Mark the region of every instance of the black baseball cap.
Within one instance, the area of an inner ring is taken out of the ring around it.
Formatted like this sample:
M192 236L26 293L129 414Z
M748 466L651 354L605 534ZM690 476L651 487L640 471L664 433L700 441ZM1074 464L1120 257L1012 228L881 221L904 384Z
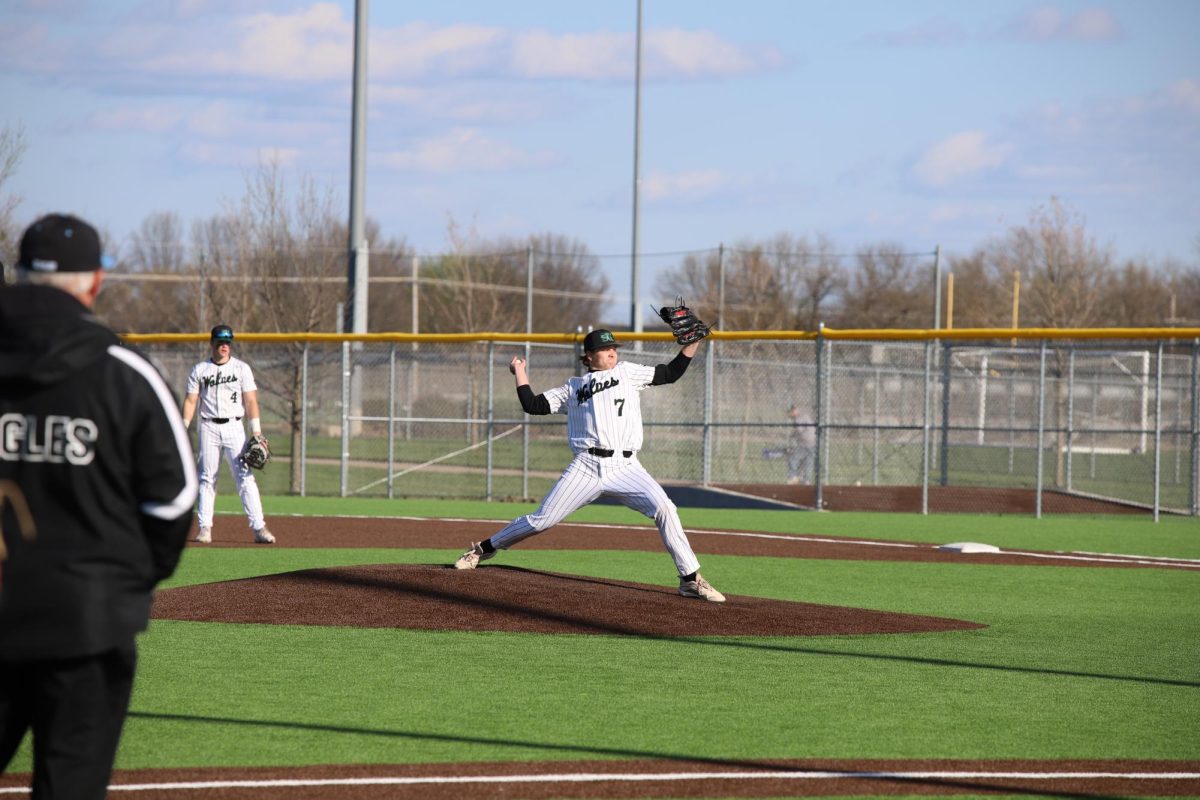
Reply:
M231 327L227 325L222 324L214 327L211 332L211 340L215 342L229 343L234 340L234 333Z
M42 217L27 228L21 239L17 266L31 271L44 273L61 272L87 272L99 269L110 269L115 263L113 259L103 254L98 234L92 226L80 219L71 215L51 214Z
M588 333L584 339L583 347L585 351L592 352L602 349L612 347L621 347L622 343L618 342L611 331L604 329L597 329Z

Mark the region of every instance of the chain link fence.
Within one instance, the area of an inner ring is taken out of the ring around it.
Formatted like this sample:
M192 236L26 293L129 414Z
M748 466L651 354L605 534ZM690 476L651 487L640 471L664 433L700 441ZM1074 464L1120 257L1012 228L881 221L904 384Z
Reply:
M1200 344L1195 340L1100 342L1044 339L982 344L975 341L836 339L810 334L779 338L724 338L719 334L706 344L681 382L645 391L643 464L662 482L709 486L786 483L789 478L789 448L798 437L814 443L811 470L804 478L815 486L817 505L830 487L1012 487L1037 492L1056 491L1119 501L1152 511L1197 515ZM274 459L259 479L265 494L494 499L535 499L546 493L570 459L563 416L526 417L517 400L507 365L516 353L527 357L534 391L552 388L581 370L579 344L559 335L531 336L536 341L379 334L360 341L247 334L239 337L237 355L252 364ZM191 365L209 355L206 343L132 336L181 394ZM647 336L622 348L622 359L647 364L666 363L679 351L675 343Z

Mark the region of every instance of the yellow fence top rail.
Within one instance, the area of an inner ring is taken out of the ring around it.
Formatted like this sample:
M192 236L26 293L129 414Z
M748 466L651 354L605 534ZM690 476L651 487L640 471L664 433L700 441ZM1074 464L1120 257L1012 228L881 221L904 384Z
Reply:
M1200 327L1180 328L1155 327L1129 328L1018 328L906 329L839 329L823 328L819 331L712 331L712 338L717 341L784 340L814 341L820 337L828 340L903 341L944 340L948 341L1005 340L1175 340L1200 339ZM553 333L489 332L422 334L395 332L356 334L324 333L262 333L238 332L238 342L340 343L345 342L448 343L478 342L531 343L574 343L582 340L584 333ZM153 344L207 342L210 334L205 333L126 333L121 338L132 344ZM652 332L636 333L615 331L620 341L674 341L670 332Z

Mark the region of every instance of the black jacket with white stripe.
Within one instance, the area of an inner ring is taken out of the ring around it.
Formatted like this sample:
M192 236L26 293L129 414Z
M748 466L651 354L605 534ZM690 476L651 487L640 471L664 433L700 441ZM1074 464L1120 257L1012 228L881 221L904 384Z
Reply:
M176 400L157 371L143 356L125 346L76 299L53 287L23 285L0 289L0 522L4 534L0 551L0 661L25 661L90 655L133 644L134 636L147 627L154 587L174 571L185 544L197 488L194 459Z

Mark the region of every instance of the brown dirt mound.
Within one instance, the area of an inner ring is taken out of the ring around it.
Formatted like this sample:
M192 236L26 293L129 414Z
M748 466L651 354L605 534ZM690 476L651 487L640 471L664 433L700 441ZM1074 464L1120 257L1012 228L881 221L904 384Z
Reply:
M153 616L162 619L253 623L566 634L602 634L659 637L696 636L800 636L927 632L980 628L985 626L958 620L729 595L726 603L718 604L680 597L673 588L502 566L485 566L473 571L459 571L445 565L384 565L315 569L240 580L175 588L158 593Z

